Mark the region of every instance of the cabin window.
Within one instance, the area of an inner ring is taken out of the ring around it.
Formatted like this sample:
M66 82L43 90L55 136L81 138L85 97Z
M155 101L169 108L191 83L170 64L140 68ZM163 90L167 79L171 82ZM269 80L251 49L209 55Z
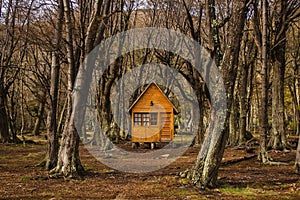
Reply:
M150 117L149 113L144 113L142 116L143 126L149 126L150 118Z
M142 125L142 114L140 113L135 113L134 116L134 125Z
M150 124L153 125L157 125L157 119L158 113L151 113L150 116L150 120L151 120Z
M140 125L146 126L153 125L157 125L157 118L158 114L156 113L134 113L134 125L137 126L142 126Z

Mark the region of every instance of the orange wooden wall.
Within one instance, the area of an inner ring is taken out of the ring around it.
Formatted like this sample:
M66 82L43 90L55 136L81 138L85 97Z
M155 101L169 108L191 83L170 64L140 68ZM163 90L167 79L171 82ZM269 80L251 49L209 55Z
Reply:
M162 125L160 121L161 113L166 113L166 112L170 113L171 124L170 128L171 140L174 136L174 107L166 97L156 85L152 83L146 90L134 105L131 110L132 116L132 142L161 142L161 131ZM152 112L158 112L158 121L157 125L141 126L134 126L134 113L150 113ZM150 105L152 100L153 106Z

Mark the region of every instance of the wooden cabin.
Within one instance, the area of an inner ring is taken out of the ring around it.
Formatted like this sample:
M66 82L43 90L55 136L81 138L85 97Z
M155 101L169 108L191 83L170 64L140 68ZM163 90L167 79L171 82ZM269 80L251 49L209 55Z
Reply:
M151 82L141 94L133 103L129 109L131 115L132 123L132 141L133 147L138 147L140 143L147 143L151 145L151 149L155 148L156 143L165 142L169 142L173 140L174 136L174 115L178 114L178 111L170 100L166 96L158 86L157 84Z

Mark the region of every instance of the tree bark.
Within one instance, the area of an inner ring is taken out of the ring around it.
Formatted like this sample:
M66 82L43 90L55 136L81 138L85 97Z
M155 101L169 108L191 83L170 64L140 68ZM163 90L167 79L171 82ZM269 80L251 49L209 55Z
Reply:
M296 153L295 168L297 173L300 174L300 135L298 138L298 143Z
M299 135L300 137L300 80L297 78L295 78L294 85L295 98L295 102L296 108L295 106L296 118L297 127L296 130L296 135ZM293 60L294 64L294 77L299 77L300 75L299 71L300 72L299 68L300 66L300 62L298 65L297 61L297 57L295 57ZM300 56L300 48L298 48L298 50L296 54L296 56L298 55L299 58ZM300 41L300 31L298 28L298 38Z
M5 143L10 142L9 129L8 118L6 108L6 93L4 89L1 85L0 88L0 122L0 142Z
M207 134L201 149L193 166L182 175L187 176L193 183L198 184L203 188L216 186L218 172L225 148L229 133L229 119L231 107L233 101L234 87L236 78L238 63L238 57L240 49L240 43L243 35L244 23L248 9L247 5L248 1L244 1L240 10L236 14L237 23L233 27L234 33L231 39L232 45L228 52L224 57L228 63L222 65L225 87L227 95L227 110L225 114L225 126L223 130L218 129L218 116L215 116L215 111L212 111L212 120L210 123L211 130ZM218 26L215 25L216 19L214 9L214 1L208 0L206 3L206 9L208 25L210 27L211 41L212 56L214 59L217 66L221 63L221 57L223 60L223 54L222 56L218 36Z
M79 143L80 139L75 127L74 120L74 114L72 114L69 119L69 122L64 130L63 134L62 135L61 144L58 155L58 159L56 167L52 170L51 169L50 174L54 174L54 176L58 175L62 175L66 177L74 178L78 177L83 170L84 172L84 169L81 163L79 155Z
M288 24L286 20L287 5L287 1L280 1L278 7L279 11L274 13L276 22L275 23L275 28L276 32L275 37L274 48L272 48L272 57L271 57L273 65L273 70L272 93L272 130L271 139L268 146L274 149L285 149L289 148L287 143L285 130L284 109L284 78L286 62L285 56L286 48L286 32L288 28Z
M293 103L294 118L294 122L296 127L294 128L296 129L295 132L296 135L300 135L300 109L299 111L300 105L299 88L299 81L297 77L299 76L299 67L296 61L293 62L295 62L294 72L293 76L294 74L292 85L292 87L289 83L289 89L292 95Z
M272 129L271 138L268 145L270 147L273 149L278 150L286 149L287 147L287 143L285 134L284 121L284 71L285 71L280 64L281 63L275 62L274 68L273 71L272 92ZM284 57L285 56L285 52L282 52Z
M60 116L58 121L57 132L59 136L62 132L63 130L63 123L66 117L66 112L65 114L67 107L68 103L68 99L66 98L62 108L61 111Z
M269 157L268 155L266 146L268 129L268 60L267 55L268 57L267 50L267 0L262 0L262 35L261 58L262 62L261 79L262 79L261 86L261 93L260 100L261 98L260 104L261 102L260 111L260 119L259 117L260 123L260 146L258 159L263 163L268 163L269 161Z
M239 93L240 109L239 107L240 112L239 127L239 131L238 144L242 144L246 142L248 140L246 132L247 132L247 89L249 65L246 64L246 65L241 66L240 69L241 76L240 77Z
M97 98L98 103L97 108L99 114L101 127L103 131L103 134L107 135L107 136L112 139L116 139L114 134L116 133L112 128L113 119L111 106L110 101L110 97L111 89L113 85L115 79L110 78L110 79L105 76L104 75L102 79L100 82L100 86L101 88L99 92L99 98ZM99 141L95 143L99 143L101 141ZM111 76L115 76L111 74Z
M35 123L34 128L32 132L33 135L38 136L40 135L40 130L41 124L43 120L45 109L46 100L46 96L47 92L45 91L44 90L44 94L43 94L41 102L39 104L38 115Z
M16 44L15 40L17 39L15 33L14 35L15 29L15 22L17 19L16 15L17 13L18 2L13 2L12 0L8 0L7 11L4 21L3 27L3 31L4 35L3 34L4 41L2 42L3 46L1 47L0 58L0 115L0 142L6 143L11 141L9 133L9 118L7 110L7 98L8 92L10 85L14 82L15 78L10 82L7 82L8 68L12 58ZM15 77L16 77L17 73L16 72Z
M49 173L56 175L61 175L69 177L77 177L84 169L81 163L79 155L79 143L80 139L76 128L82 127L83 119L78 119L78 116L83 117L86 110L84 106L87 99L88 92L92 74L91 65L95 64L89 63L87 67L82 63L78 69L77 78L77 89L73 91L75 76L75 65L73 61L74 57L72 46L69 44L73 43L71 33L72 35L71 14L72 13L69 0L64 0L66 22L67 42L69 43L68 50L69 71L68 72L68 105L67 114L64 131L63 130L61 144L58 155L58 161L56 167ZM86 49L80 52L88 56L94 56L92 55L88 55L98 43L94 43L96 38L101 42L103 38L104 31L106 27L102 20L101 16L108 14L110 5L110 0L104 2L99 0L95 2L93 15L86 34L85 45ZM102 7L105 7L106 12L100 13ZM77 123L75 129L75 122Z
M57 107L58 95L59 81L60 67L59 58L60 44L62 40L63 8L62 0L59 0L58 15L56 31L55 36L55 49L52 54L51 73L50 94L49 92L50 102L50 107L48 112L47 121L47 129L48 143L46 156L45 161L45 169L50 170L56 166L58 157L58 152L59 144L58 146L57 125Z
M75 68L75 62L73 44L73 36L72 29L73 29L71 21L71 6L69 0L62 0L63 9L65 18L66 30L67 54L68 66L69 64L68 71L68 87L67 85L68 91L67 96L68 100L67 111L65 125L62 135L61 143L60 148L58 154L58 159L56 167L50 171L51 174L60 175L71 177L75 176L76 178L79 174L83 169L79 156L79 143L80 139L75 127L74 117L74 113L72 109L72 105L73 101L72 94L74 86L76 69Z
M239 111L239 104L237 95L234 95L234 98L232 103L230 115L229 120L229 139L228 144L232 146L237 145L239 140L239 120L239 115L238 117Z

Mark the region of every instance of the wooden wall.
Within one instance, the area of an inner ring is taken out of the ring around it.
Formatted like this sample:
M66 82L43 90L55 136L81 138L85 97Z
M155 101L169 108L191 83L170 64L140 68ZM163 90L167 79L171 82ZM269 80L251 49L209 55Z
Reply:
M162 130L168 129L162 124L161 120L161 116L163 116L163 113L169 113L170 117L170 139L172 140L174 136L174 110L173 106L170 102L166 97L155 84L151 84L135 104L132 109L132 142L160 142L161 140L168 142L167 138L162 138L162 134ZM157 125L142 126L134 125L134 113L150 113L154 112L158 113L158 121ZM150 105L152 100L153 106Z

